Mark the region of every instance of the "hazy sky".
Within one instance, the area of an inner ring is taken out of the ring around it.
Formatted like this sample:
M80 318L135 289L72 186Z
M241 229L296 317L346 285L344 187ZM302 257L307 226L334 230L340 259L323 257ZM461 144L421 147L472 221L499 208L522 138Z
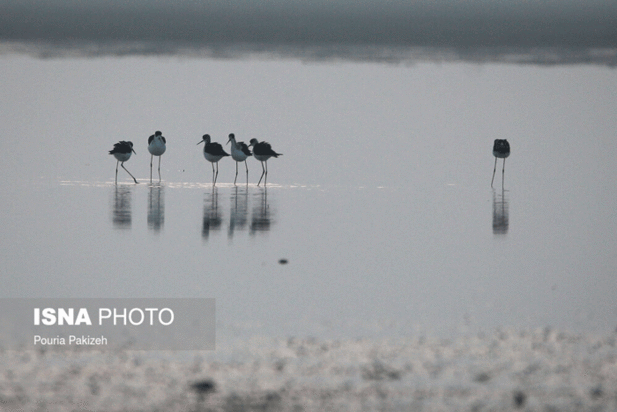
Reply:
M247 53L261 53L316 58L336 57L341 58L387 60L408 59L412 48L440 48L441 52L429 51L441 59L451 59L453 53L459 58L470 60L485 59L484 55L502 55L505 51L485 50L494 47L516 49L517 55L538 48L552 48L552 62L586 61L598 57L594 51L589 58L589 49L617 47L617 1L491 1L487 0L465 1L315 1L247 0L216 1L183 0L175 1L132 1L112 0L92 2L69 0L41 2L30 0L0 0L0 44L4 43L0 51L17 50L41 55L74 53L91 55L104 54L200 54L219 56L234 56ZM615 57L613 52L608 63L614 64ZM533 60L532 56L518 59Z

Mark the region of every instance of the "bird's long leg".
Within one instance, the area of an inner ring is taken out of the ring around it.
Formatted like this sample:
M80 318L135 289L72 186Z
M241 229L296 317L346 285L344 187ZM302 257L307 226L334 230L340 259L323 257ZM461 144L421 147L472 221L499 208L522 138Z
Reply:
M505 159L506 161L505 157L503 161L502 172L502 190L504 186L504 180L505 164Z
M216 164L216 174L215 172L214 163L212 163L213 175L213 187L216 183L216 182L218 174L218 161Z
M161 158L163 156L159 156L158 170L159 178L159 183L161 180L160 168Z
M267 184L267 179L268 171L267 164L267 160L263 163L265 163L265 173L264 184L264 188Z
M495 161L493 175L491 183L491 188L493 188L494 177L496 169L497 157L495 157Z
M238 171L238 162L236 162L236 173L234 181L234 186L236 183Z
M118 160L117 162L116 171L115 180L115 184L117 184L117 178L118 170L118 166L120 162Z
M133 178L135 183L138 184L137 180L135 178L123 165L124 162L122 162L121 165L122 168Z
M155 155L151 155L151 159L150 168L151 168L150 175L150 183L152 183L152 172L153 160L153 156Z
M245 162L246 172L246 183L248 186L248 166L246 160L243 162Z
M261 174L258 184L258 187L265 173L264 165L263 163L265 162L261 161L262 169L262 176Z

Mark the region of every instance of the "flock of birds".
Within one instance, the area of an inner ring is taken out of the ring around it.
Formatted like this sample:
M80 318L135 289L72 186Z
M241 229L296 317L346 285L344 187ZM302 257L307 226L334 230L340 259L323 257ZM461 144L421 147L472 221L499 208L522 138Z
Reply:
M245 160L251 156L260 161L262 166L262 174L257 185L259 186L263 177L265 186L267 182L267 160L273 157L277 158L280 154L271 149L271 145L265 141L261 142L253 138L248 146L242 141L237 142L232 132L227 143L231 143L231 156L236 161L236 172L234 182L236 184L238 172L238 163L244 161L248 185L248 166ZM215 185L218 174L218 163L221 159L230 155L224 151L223 147L218 142L212 142L209 134L205 134L197 144L204 143L204 158L212 163L213 177L213 185ZM138 183L134 176L124 167L123 163L130 159L132 153L136 153L133 149L133 143L129 141L119 141L109 153L117 159L116 174L115 180L117 184L118 164L132 177L136 184ZM150 173L150 183L152 181L153 156L159 156L158 168L159 180L161 180L160 169L160 157L166 152L166 139L159 130L153 135L148 138L148 150L151 154ZM493 149L495 160L493 175L491 182L491 189L493 186L497 162L499 158L503 159L502 174L502 188L504 183L505 165L505 160L510 154L510 145L506 139L495 139ZM252 153L250 147L254 148Z
M262 168L262 174L257 185L259 186L263 178L265 186L267 183L267 173L268 175L267 162L269 158L283 155L272 150L271 145L264 141L260 142L256 139L251 139L248 147L243 141L236 141L234 133L229 134L228 144L231 143L231 156L236 162L236 172L234 184L236 184L238 172L238 162L245 162L247 181L248 185L248 166L245 160L251 156L261 162ZM212 163L213 177L213 185L215 185L218 174L218 163L221 159L230 155L224 151L223 147L218 142L212 142L209 134L204 134L202 140L196 144L204 143L204 158ZM121 141L113 145L115 147L108 153L117 159L115 181L117 185L118 164L131 176L136 184L138 183L135 177L124 167L124 163L130 159L132 153L136 153L133 148L133 143L130 141ZM161 156L166 152L166 139L159 130L148 138L148 150L151 154L150 173L150 182L152 182L152 176L153 160L154 156L159 157L158 169L159 181L161 180L160 169ZM251 152L250 146L254 150ZM214 166L216 163L216 171Z

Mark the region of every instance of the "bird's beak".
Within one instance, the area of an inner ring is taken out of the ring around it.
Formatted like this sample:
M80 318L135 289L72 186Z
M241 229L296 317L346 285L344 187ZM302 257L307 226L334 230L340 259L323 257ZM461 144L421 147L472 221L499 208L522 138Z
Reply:
M229 143L231 140L230 138L226 144L230 144Z
M205 140L201 140L201 141L197 143L197 145L203 143L204 141Z
M135 155L136 153L133 148L132 151Z

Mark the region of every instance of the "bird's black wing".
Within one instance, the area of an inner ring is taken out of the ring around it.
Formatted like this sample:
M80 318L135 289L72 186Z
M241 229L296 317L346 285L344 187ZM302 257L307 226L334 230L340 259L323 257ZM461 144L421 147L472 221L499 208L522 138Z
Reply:
M205 150L208 153L219 156L229 156L229 154L225 152L221 145L220 144L215 142L211 142L206 145Z
M132 149L132 143L127 141L121 141L119 142L114 144L114 148L110 151L109 150L109 154L122 153L127 153L131 151Z
M250 150L247 145L243 142L237 142L241 149L244 154L248 156L251 156L252 154Z

